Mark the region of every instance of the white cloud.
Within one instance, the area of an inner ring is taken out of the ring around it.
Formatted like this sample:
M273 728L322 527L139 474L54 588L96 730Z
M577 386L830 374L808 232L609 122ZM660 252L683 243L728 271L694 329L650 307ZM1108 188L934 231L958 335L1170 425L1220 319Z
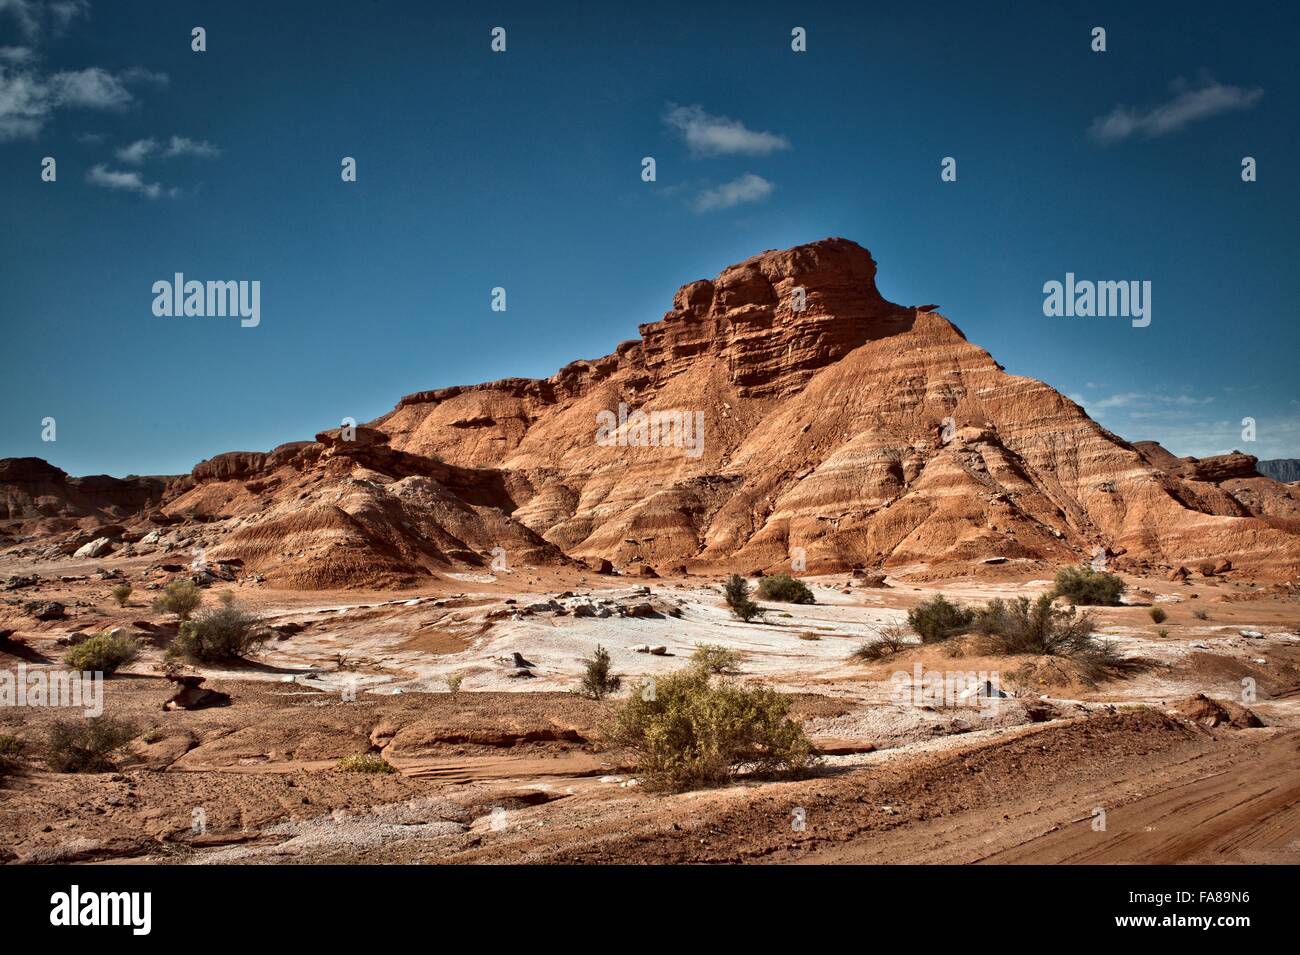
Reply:
M696 212L703 212L731 208L740 204L759 201L770 195L774 188L772 183L760 176L749 172L732 181L711 189L707 189L698 194L693 203Z
M791 144L785 137L777 134L750 130L739 120L707 114L700 105L682 106L671 105L664 117L665 124L683 137L691 153L696 156L739 155L765 155L775 151L789 149Z
M0 0L0 18L10 18L28 40L38 40L45 32L61 33L76 17L89 14L89 0Z
M2 46L0 50L0 61L16 65L22 65L32 62L36 55L32 48L24 46Z
M116 150L116 155L119 161L133 165L139 165L152 156L159 155L163 158L191 156L203 158L213 158L219 155L219 148L206 141L172 135L168 141L165 148L161 148L159 141L151 137L135 141Z
M1180 79L1173 84L1174 96L1167 101L1144 110L1118 105L1107 115L1095 118L1088 132L1094 140L1104 143L1116 142L1136 136L1149 139L1176 132L1195 122L1226 112L1248 109L1255 105L1263 95L1263 89L1246 89L1219 83L1207 77L1194 86Z
M120 110L132 102L132 95L121 80L100 67L90 67L83 70L54 73L48 79L52 108L66 107L109 110Z
M115 75L99 67L45 74L29 69L13 70L0 64L0 140L36 137L58 109L85 109L120 112L136 100L127 85L139 81L166 82L166 75L136 69Z
M136 141L115 151L119 161L134 165L139 165L150 155L157 150L158 144L156 140L149 138Z
M165 195L173 199L180 191L174 187L169 189L156 182L146 182L138 171L123 171L111 169L102 164L97 164L90 169L86 176L87 182L107 189L134 192L155 199Z
M1082 402L1090 412L1104 412L1112 409L1125 408L1135 408L1154 413L1153 409L1188 408L1209 404L1215 401L1214 396L1196 397L1183 394L1172 395L1155 393L1127 392L1096 399L1088 399Z
M192 140L188 138L172 135L165 154L166 157L193 156L204 158L213 158L219 155L219 149L211 143L201 140Z

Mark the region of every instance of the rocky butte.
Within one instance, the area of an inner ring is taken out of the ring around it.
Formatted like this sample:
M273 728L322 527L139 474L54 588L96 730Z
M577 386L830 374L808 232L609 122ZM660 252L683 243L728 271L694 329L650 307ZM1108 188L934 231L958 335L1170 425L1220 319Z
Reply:
M991 557L1050 567L1106 554L1113 566L1139 573L1178 573L1180 569L1290 581L1300 572L1300 489L1258 474L1249 454L1180 460L1153 442L1130 443L1096 424L1078 405L1040 381L1010 374L933 307L888 303L875 288L876 264L865 248L845 239L831 238L751 258L678 290L671 311L605 357L572 362L547 379L515 379L414 393L352 435L335 430L267 452L233 452L199 463L190 475L172 478L73 479L34 458L0 462L0 503L5 529L35 555L68 548L110 524L134 549L180 522L214 559L238 561L274 586L300 588L401 586L453 568L487 566L499 547L510 565L609 561L621 571L787 569L801 555L810 574L867 565L931 576L979 570ZM623 408L648 414L703 414L703 444L697 455L663 442L596 441L598 424Z

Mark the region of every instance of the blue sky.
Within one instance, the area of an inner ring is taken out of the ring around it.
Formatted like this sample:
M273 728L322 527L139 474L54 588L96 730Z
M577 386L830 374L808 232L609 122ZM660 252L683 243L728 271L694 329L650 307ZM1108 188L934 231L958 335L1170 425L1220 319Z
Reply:
M180 473L214 452L265 448L387 411L409 391L518 375L547 376L572 359L602 355L668 309L676 287L761 251L840 234L873 251L883 294L902 304L933 303L1012 372L1041 378L1083 403L1098 420L1130 440L1158 439L1177 454L1213 454L1235 447L1265 457L1300 456L1296 248L1299 79L1292 48L1300 19L1287 4L1235 6L1230 15L1207 4L617 4L223 3L0 0L0 308L6 357L0 382L0 456L40 455L72 473ZM261 325L242 329L237 319L155 317L151 286L173 276L261 281ZM1152 322L1043 316L1043 282L1078 278L1152 281ZM357 158L358 182L340 181L341 157ZM1241 182L1241 157L1257 158L1258 182ZM42 157L57 158L57 182L40 181ZM957 182L940 182L942 157L957 159ZM206 27L208 51L191 51L191 27ZM807 29L807 53L791 52L792 27ZM1091 52L1092 27L1107 28L1107 52ZM507 29L507 52L490 51L492 27ZM643 156L656 157L657 182L641 181ZM491 311L491 289L507 289L507 312ZM40 440L44 417L56 418L57 441ZM1244 416L1256 419L1257 441L1240 439Z

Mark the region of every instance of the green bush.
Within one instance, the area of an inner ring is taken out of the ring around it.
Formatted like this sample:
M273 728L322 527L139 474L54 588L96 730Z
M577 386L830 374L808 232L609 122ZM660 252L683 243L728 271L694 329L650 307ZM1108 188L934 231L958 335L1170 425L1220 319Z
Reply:
M924 644L945 640L968 629L974 616L971 610L950 602L940 594L919 604L907 613L908 626L920 636Z
M1009 602L997 598L976 613L973 629L987 638L988 649L996 653L1058 656L1070 658L1081 666L1081 676L1094 681L1106 672L1128 669L1132 662L1118 655L1109 644L1094 637L1092 619L1088 612L1078 613L1077 608L1056 608L1051 594L1043 594L1031 603L1028 598L1021 597Z
M158 612L173 614L183 621L188 620L193 612L202 602L202 594L198 586L191 579L173 580L167 584L160 595L153 602L153 607Z
M1167 613L1161 608L1157 607L1153 607L1148 611L1152 621L1158 624L1164 622L1167 618Z
M1061 568L1055 575L1055 586L1050 595L1064 597L1074 604L1084 606L1118 606L1125 587L1122 579L1116 575L1096 570L1086 564Z
M65 662L71 670L101 672L106 676L113 674L119 668L137 657L140 650L135 640L124 634L112 635L106 632L88 638L69 649L65 656Z
M597 645L592 658L584 661L585 670L581 683L580 693L588 698L599 701L609 694L617 691L621 685L621 676L612 674L610 655L603 646Z
M788 718L792 699L767 688L741 686L726 680L715 681L700 667L692 667L639 687L623 702L606 734L608 742L635 755L639 772L651 787L681 789L726 783L745 768L760 773L803 770L812 764L815 754L801 727Z
M736 616L743 621L747 622L765 612L760 606L749 597L749 586L746 580L739 575L733 574L724 585L724 592L726 601L729 607Z
M783 573L776 575L762 577L758 585L758 595L762 598L782 602L798 604L815 604L815 597L809 588L802 582L792 577L788 574Z
M201 614L198 618L184 622L168 653L173 656L179 655L201 662L228 661L244 658L256 650L259 645L269 639L270 634L259 626L260 618L238 606L228 594L222 596L222 606Z
M53 771L66 773L95 772L110 772L115 768L110 756L134 737L135 729L130 723L103 716L79 721L69 720L57 721L49 728L45 756L46 762Z
M380 774L393 774L397 770L381 756L373 753L346 756L338 762L338 769L348 772Z
M110 590L111 595L120 607L126 607L130 596L133 590L132 584L124 582L116 585Z
M717 645L709 644L697 644L691 658L692 665L709 674L733 674L738 672L742 657L740 653Z

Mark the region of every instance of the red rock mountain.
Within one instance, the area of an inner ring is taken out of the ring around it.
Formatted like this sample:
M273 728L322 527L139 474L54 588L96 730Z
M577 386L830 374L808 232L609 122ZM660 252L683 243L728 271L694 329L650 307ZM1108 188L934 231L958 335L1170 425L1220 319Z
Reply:
M1249 454L1179 460L1154 443L1130 444L1093 422L1079 406L1042 382L1009 374L935 310L889 304L875 288L875 263L865 249L842 238L759 255L678 291L671 311L606 357L571 363L546 380L517 379L419 392L350 437L335 431L267 453L233 452L204 462L168 486L162 512L203 521L212 556L237 558L275 584L294 587L397 585L458 566L482 566L496 553L509 564L609 559L618 567L778 568L803 555L809 572L865 565L948 573L996 556L1063 564L1106 552L1135 571L1230 561L1233 573L1287 580L1300 572L1300 489L1259 476ZM687 430L680 447L646 443L636 411L673 424L702 421L702 442ZM598 427L614 418L613 433L598 441Z

